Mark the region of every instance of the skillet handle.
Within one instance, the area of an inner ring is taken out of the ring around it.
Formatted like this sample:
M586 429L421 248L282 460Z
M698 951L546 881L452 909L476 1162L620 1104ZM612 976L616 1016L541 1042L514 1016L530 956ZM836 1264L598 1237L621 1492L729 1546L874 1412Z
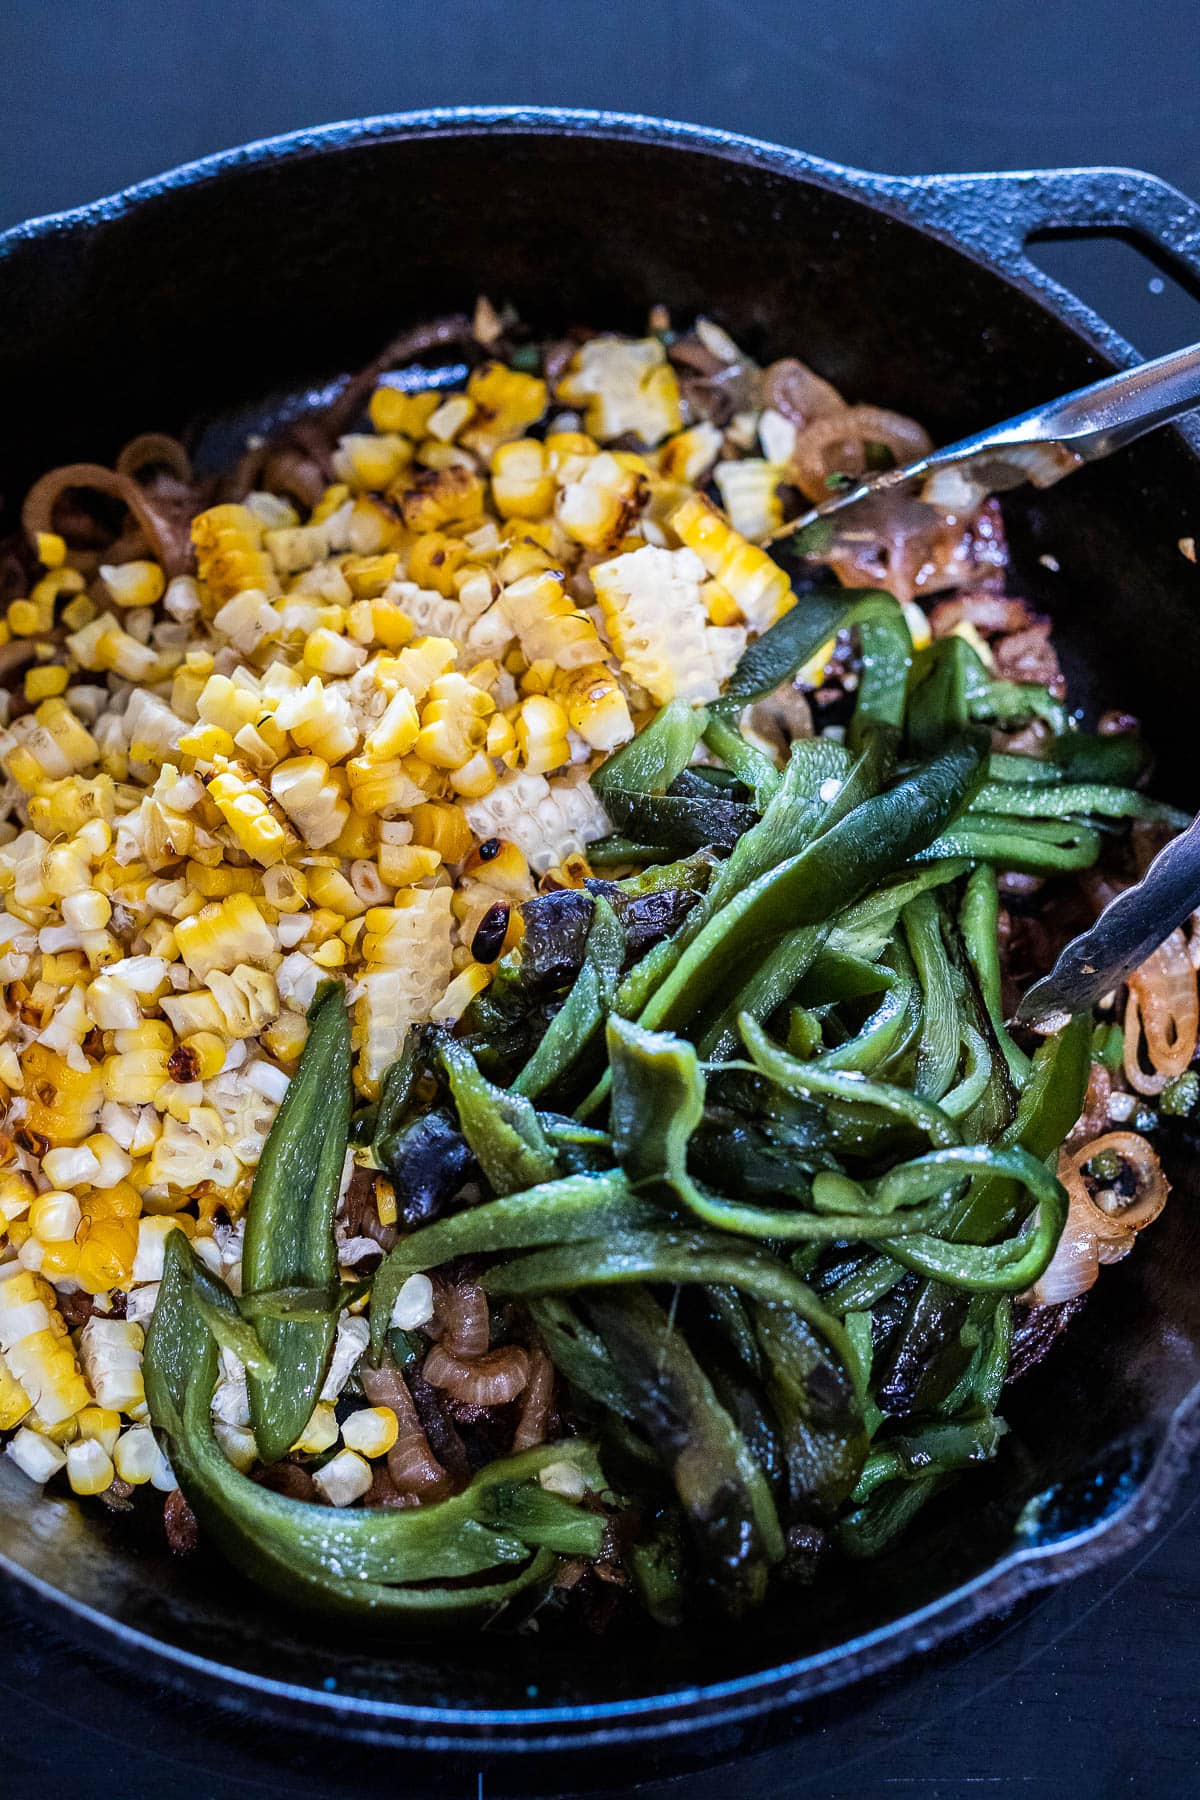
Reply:
M1200 299L1200 206L1160 177L1116 166L977 175L939 175L901 179L893 187L898 199L925 224L951 232L958 243L974 248L1009 269L1030 272L1026 246L1037 238L1060 234L1116 234L1132 241L1168 267L1187 289Z

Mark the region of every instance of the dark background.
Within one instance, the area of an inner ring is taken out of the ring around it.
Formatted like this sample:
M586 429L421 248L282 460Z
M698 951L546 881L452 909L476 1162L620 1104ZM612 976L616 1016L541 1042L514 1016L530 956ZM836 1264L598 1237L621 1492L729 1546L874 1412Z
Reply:
M587 0L265 1L241 5L181 0L0 0L0 225L83 201L224 145L343 117L452 103L554 103L669 115L766 137L860 167L909 172L1105 162L1141 166L1200 195L1197 71L1200 17L1194 0L1163 0L1139 9L1122 0L822 0ZM1200 1473L1194 1473L1151 1547L1031 1604L927 1664L809 1712L794 1743L666 1785L648 1757L639 1794L703 1800L787 1796L1016 1796L1186 1795L1200 1791L1200 1740L1197 1736ZM272 1729L233 1724L208 1704L118 1676L61 1640L44 1605L0 1597L0 1789L6 1800L156 1794L210 1800L286 1792L303 1796L433 1791L475 1800L478 1771L418 1769L409 1757L330 1752ZM1198 309L1129 249L1102 242L1040 248L1043 265L1076 287L1148 354L1200 336ZM495 1762L482 1770L483 1794L499 1792L511 1778Z

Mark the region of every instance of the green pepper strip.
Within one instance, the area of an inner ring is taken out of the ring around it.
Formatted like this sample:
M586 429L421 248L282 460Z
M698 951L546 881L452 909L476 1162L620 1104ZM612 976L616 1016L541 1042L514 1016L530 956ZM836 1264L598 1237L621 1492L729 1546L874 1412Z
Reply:
M877 966L876 973L888 979L883 998L874 1012L867 1018L859 1032L842 1044L820 1053L814 1060L821 1069L848 1071L868 1074L891 1056L903 1041L918 1008L917 984Z
M461 1129L487 1180L498 1196L519 1191L553 1179L557 1161L530 1101L521 1094L496 1087L480 1073L468 1048L452 1039L441 1045L440 1056L447 1073Z
M1029 818L1018 826L1002 815L968 812L928 847L914 855L913 861L958 856L989 863L996 868L1040 875L1051 875L1091 867L1099 854L1100 838L1096 830L1074 819L1059 821Z
M995 873L987 864L972 871L966 884L959 914L959 922L968 957L975 974L991 1026L1015 1085L1021 1089L1029 1075L1030 1060L1013 1040L1005 1024L1001 997L1002 981L998 949L999 900Z
M722 715L715 714L710 716L704 735L704 744L753 792L756 809L761 813L777 791L782 780L782 773L763 753L745 739L739 730Z
M841 1101L855 1109L876 1108L905 1125L924 1133L933 1145L950 1150L961 1142L957 1124L936 1104L899 1085L868 1080L857 1072L825 1067L821 1062L801 1062L780 1048L754 1019L745 1014L739 1021L740 1030L754 1067L787 1091Z
M529 1560L530 1550L543 1544L574 1554L597 1556L603 1533L603 1518L585 1513L546 1493L516 1500L513 1489L534 1480L549 1461L575 1462L589 1487L603 1485L593 1449L581 1440L548 1446L490 1465L459 1497L411 1511L326 1508L275 1494L232 1468L214 1439L210 1399L217 1375L216 1349L197 1308L187 1269L188 1247L182 1233L172 1233L167 1242L163 1278L145 1353L147 1397L153 1422L170 1437L172 1462L184 1491L203 1523L244 1570L295 1600L329 1603L349 1612L448 1612L488 1608L516 1591L509 1580L489 1588L425 1589L397 1594L395 1584L458 1578ZM541 1559L537 1580L554 1566Z
M728 717L756 700L767 696L798 671L843 625L851 601L843 588L813 592L798 599L780 619L746 648L727 683L721 698L713 703L709 711Z
M941 910L929 892L913 897L902 914L905 935L924 997L914 1092L937 1103L950 1090L960 1058L961 1034L955 978L942 937Z
M653 721L599 767L591 778L591 786L602 799L611 790L643 795L664 794L672 782L687 766L708 722L709 715L703 707L692 707L687 701L675 700L662 708Z
M618 984L625 948L625 935L613 909L602 896L597 896L585 944L584 964L570 992L532 1056L511 1084L514 1092L534 1098L559 1078L588 1047L606 1012L611 1008Z
M248 1206L243 1258L243 1285L247 1294L290 1285L325 1286L338 1277L333 1224L348 1138L352 1098L350 1028L341 986L331 983L320 988L309 1012L309 1034L297 1069L270 1130L256 1173ZM248 1388L253 1429L262 1461L270 1463L285 1455L307 1424L321 1384L336 1328L336 1314L314 1320L262 1318L258 1328L264 1352L276 1369L268 1379L248 1372Z
M633 1196L621 1171L613 1170L602 1174L567 1176L444 1218L405 1237L387 1256L376 1274L371 1303L372 1344L377 1352L383 1343L398 1292L408 1276L437 1266L460 1255L489 1253L541 1244L571 1242L601 1235L617 1227L647 1223L655 1217L655 1208Z
M857 625L860 634L861 670L857 701L847 737L851 750L860 747L868 730L882 727L898 736L904 721L908 685L913 659L912 639L901 607L891 595L873 591L856 597L845 619L845 626Z
M972 803L972 812L1030 819L1062 819L1089 815L1160 822L1182 829L1190 822L1190 816L1130 788L1094 783L1034 784L1024 785L987 780Z
M929 845L966 804L982 770L983 750L978 738L961 738L921 771L857 806L805 848L755 880L710 919L642 1009L638 1021L647 1026L678 1025L694 1015L719 986L732 979L736 960L802 926L816 924L852 903L898 865Z

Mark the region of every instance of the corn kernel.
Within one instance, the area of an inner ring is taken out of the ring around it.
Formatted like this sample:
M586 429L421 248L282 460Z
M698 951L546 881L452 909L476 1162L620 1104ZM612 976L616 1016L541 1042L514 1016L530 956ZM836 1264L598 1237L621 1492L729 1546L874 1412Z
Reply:
M68 1480L72 1491L81 1496L98 1495L111 1486L115 1473L113 1462L102 1444L94 1439L81 1438L67 1447L66 1458Z
M328 1450L338 1441L339 1431L334 1406L326 1402L317 1402L303 1433L292 1448L305 1453L316 1455Z
M367 1458L377 1458L386 1454L397 1441L399 1430L397 1415L390 1407L380 1406L357 1411L347 1418L342 1428L342 1439L348 1448Z

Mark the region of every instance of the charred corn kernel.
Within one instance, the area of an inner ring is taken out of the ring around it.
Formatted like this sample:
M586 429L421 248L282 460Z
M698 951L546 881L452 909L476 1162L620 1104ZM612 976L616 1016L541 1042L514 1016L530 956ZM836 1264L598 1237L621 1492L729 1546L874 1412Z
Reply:
M227 769L209 778L206 791L229 827L239 847L264 867L278 863L294 840L292 835L269 809L265 795L257 782L248 781Z
M584 407L587 431L602 441L632 433L650 447L681 429L679 383L658 338L632 341L611 336L600 336L585 343L576 354L567 374L557 383L557 398Z
M434 391L412 393L383 384L372 395L368 410L372 425L378 433L401 433L414 439L424 435L429 418L436 411L440 401L440 395Z
M221 902L208 905L193 917L179 921L175 927L175 935L181 956L193 974L201 979L214 969L231 969L240 963L260 963L275 952L276 941L250 896L234 893Z
M292 1448L305 1454L318 1455L330 1449L338 1440L339 1432L334 1405L327 1402L318 1402L313 1411L302 1435Z
M226 1059L226 1045L216 1033L202 1031L190 1035L182 1040L183 1047L191 1052L196 1060L196 1079L206 1080L218 1074L223 1067Z
M459 430L459 442L482 457L490 457L498 445L520 436L544 415L548 400L548 387L543 379L493 361L481 365L472 372L467 385L467 397L472 404L472 416L466 428Z
M432 848L411 844L390 844L385 842L380 844L378 854L378 866L381 877L389 886L400 887L414 885L434 874L442 860L439 852Z
M502 518L538 519L549 513L553 505L556 487L550 456L544 444L535 439L520 439L499 446L491 455L492 500Z
M468 547L462 540L451 537L440 531L432 530L424 533L417 539L409 554L408 571L409 579L423 589L430 589L451 599L456 593L455 575L468 556Z
M306 843L318 850L336 839L350 817L350 809L331 773L330 765L319 756L304 756L280 762L270 775L270 791Z
M561 489L556 502L556 517L569 536L588 550L598 551L615 549L637 516L646 494L645 483L637 473L624 469L612 454L602 453L589 460L579 477Z
M307 1037L307 1021L302 1013L285 1010L263 1034L260 1039L270 1055L283 1062L290 1062L299 1057Z
M105 1098L103 1077L100 1068L91 1064L85 1072L75 1069L66 1060L42 1044L34 1043L29 1046L22 1058L26 1104L25 1124L29 1130L58 1144L79 1142L93 1130Z
M81 1496L97 1495L105 1491L111 1486L115 1473L113 1462L102 1444L94 1439L81 1438L67 1446L66 1453L67 1476L72 1491Z
M348 558L342 567L342 572L356 600L373 600L381 595L397 574L400 560L398 551L389 551L381 553Z
M348 1417L342 1427L342 1439L349 1449L367 1458L376 1458L386 1455L396 1442L399 1434L398 1417L391 1408L380 1406L357 1411Z
M521 703L515 727L520 760L530 774L542 774L569 761L568 718L564 709L546 696L532 695Z
M437 531L448 523L466 521L477 517L483 512L484 488L482 478L471 468L457 466L419 471L412 479L401 484L398 498L405 525L415 532Z
M555 688L555 697L565 709L569 724L592 749L609 752L633 738L634 727L626 698L620 684L604 664L597 663L580 669L565 682Z
M25 700L35 702L63 694L69 682L69 673L64 667L47 664L31 669L26 673L23 684Z
M153 1431L149 1426L139 1424L131 1427L120 1434L111 1453L117 1477L133 1486L139 1486L149 1482L159 1459L159 1452Z
M113 1409L97 1406L89 1406L82 1409L77 1416L80 1440L97 1442L110 1458L113 1454L120 1432L120 1414Z
M408 754L416 743L422 725L415 700L410 689L401 688L390 700L382 716L364 740L364 754L372 760L387 760Z
M576 669L602 659L604 650L595 627L590 619L579 611L554 574L547 572L522 577L504 590L500 604L520 644L522 652L531 663L546 660L563 669Z
M44 787L41 792L31 795L28 804L29 821L32 828L47 837L75 833L95 818L112 821L115 816L115 791L112 776L101 772L88 777L68 776Z
M759 547L750 543L728 523L702 494L692 495L672 516L671 525L683 544L699 557L709 575L719 581L736 602L745 618L755 630L764 630L789 609L794 600L787 574Z
M29 1412L32 1404L26 1391L10 1370L4 1355L0 1352L0 1431L8 1431L15 1427Z
M437 768L458 769L483 747L486 739L486 719L495 710L492 698L462 675L448 672L433 682L421 714L421 728L415 742L415 754Z
M219 602L247 589L257 588L269 597L279 592L279 586L273 563L264 550L262 524L246 506L229 504L217 506L199 514L192 520L191 533L199 578Z
M56 569L62 566L65 561L67 553L67 546L61 535L51 532L37 532L35 539L35 553L45 569Z
M157 562L147 561L129 561L119 565L102 564L99 573L110 596L117 605L126 608L152 607L161 599L165 590L165 574Z
M411 814L414 843L418 846L436 850L443 861L449 864L457 864L468 853L474 840L470 827L461 809L452 803L433 801L415 806Z
M662 445L658 457L658 469L661 474L672 480L693 485L699 484L709 468L715 463L723 444L723 434L715 424L705 421L675 435Z

